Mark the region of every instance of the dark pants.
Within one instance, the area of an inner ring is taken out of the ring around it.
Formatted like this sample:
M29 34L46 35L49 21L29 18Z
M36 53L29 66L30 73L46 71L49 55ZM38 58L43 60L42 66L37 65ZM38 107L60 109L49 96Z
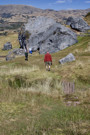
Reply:
M25 60L28 60L28 52L25 52Z

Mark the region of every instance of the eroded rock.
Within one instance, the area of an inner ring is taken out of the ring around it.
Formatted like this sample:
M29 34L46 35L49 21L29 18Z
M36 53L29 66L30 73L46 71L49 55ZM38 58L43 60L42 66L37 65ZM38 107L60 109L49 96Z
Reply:
M39 53L42 54L46 53L48 51L51 53L57 52L66 48L76 43L77 41L77 37L75 33L71 30L58 23L52 19L47 17L40 16L40 17L30 19L26 25L25 23L25 31L28 31L30 34L30 36L28 40L28 48L32 48L32 52L33 51L39 50Z
M10 42L6 42L8 43L5 43L2 50L8 50L12 49L12 44Z
M71 28L81 32L85 32L86 30L90 30L90 26L86 23L88 22L86 22L81 18L77 18L69 17L67 20L66 25L70 25Z
M69 62L75 61L75 58L73 54L71 53L69 54L65 57L59 60L59 63L62 64Z

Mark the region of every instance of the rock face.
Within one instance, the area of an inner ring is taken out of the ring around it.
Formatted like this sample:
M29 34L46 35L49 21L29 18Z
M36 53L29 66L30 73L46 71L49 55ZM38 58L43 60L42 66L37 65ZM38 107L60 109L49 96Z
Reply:
M69 25L70 25L71 28L77 30L81 32L83 32L90 29L90 26L81 18L77 18L69 17L67 20L66 24Z
M4 44L4 46L2 50L8 50L12 49L12 44L10 42L6 42L8 43Z
M34 51L39 50L40 54L43 54L47 52L48 50L51 54L52 53L65 49L65 48L70 46L76 43L77 42L77 38L76 34L69 29L58 23L52 19L51 18L43 17L39 17L31 19L30 19L26 25L25 26L25 31L28 31L30 34L30 36L28 40L28 47L33 49L31 50Z
M75 58L73 54L71 53L69 54L65 57L59 60L59 63L62 64L67 63L65 62L70 62L75 61Z

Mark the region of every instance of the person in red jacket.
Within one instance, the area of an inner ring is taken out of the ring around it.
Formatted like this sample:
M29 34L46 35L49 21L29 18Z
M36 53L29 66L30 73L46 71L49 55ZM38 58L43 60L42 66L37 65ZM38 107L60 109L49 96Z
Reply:
M44 61L46 66L46 70L50 71L50 67L52 64L52 58L50 54L48 53L50 52L47 52L44 57Z

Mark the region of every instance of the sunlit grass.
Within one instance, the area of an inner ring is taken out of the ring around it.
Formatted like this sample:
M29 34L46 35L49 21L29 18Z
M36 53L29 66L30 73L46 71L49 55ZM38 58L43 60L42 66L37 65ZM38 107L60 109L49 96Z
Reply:
M19 34L11 32L6 36L0 36L0 56L5 55L9 54L8 53L8 51L3 51L2 48L3 50L3 45L8 42L10 42L12 45L13 50L15 48L19 48L18 35Z

